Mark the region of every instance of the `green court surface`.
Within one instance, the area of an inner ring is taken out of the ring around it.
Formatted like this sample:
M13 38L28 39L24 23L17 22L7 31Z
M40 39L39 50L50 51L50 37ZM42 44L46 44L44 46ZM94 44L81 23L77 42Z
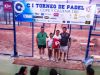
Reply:
M12 64L13 61L11 57L7 56L4 56L0 55L0 75L14 75L17 71L18 73L19 68L23 65L18 65ZM74 70L62 69L56 68L56 69L58 72L59 73L62 75L86 75L85 70ZM49 75L50 68L42 67L41 66L38 74L39 75ZM100 66L95 66L93 67L95 71L95 75L100 75ZM29 73L30 69L32 66L27 66L28 68L28 75L31 75Z

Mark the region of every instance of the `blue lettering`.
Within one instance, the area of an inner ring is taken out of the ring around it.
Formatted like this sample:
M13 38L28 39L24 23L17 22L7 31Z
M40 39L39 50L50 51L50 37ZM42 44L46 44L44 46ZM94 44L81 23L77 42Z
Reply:
M65 5L58 5L58 9L65 9Z
M67 9L75 9L80 10L84 10L83 6L73 5L67 5Z
M77 8L76 4L74 9L78 9Z
M70 7L70 5L67 5L67 9L71 8Z
M65 9L65 5L62 5L62 9Z
M71 5L70 9L74 9L73 5L72 7Z
M36 4L37 9L39 6L39 4Z
M78 9L83 10L84 10L83 6L79 6Z
M34 7L34 4L32 4L32 7Z
M39 8L56 8L56 5L54 4L36 4L36 7Z
M33 7L34 7L34 6L33 2L32 4L28 3L26 4L28 8Z
M31 4L27 3L27 7L30 7L30 5Z

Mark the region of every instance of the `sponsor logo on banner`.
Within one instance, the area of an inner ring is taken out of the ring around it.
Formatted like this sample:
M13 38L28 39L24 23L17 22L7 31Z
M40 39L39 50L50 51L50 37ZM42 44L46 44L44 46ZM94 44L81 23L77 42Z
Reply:
M59 13L53 13L53 16L59 16Z
M4 2L4 11L7 12L12 12L12 2Z
M49 19L49 16L44 16L45 19Z
M70 21L67 21L67 23L70 23Z
M41 15L50 15L51 17L51 13L45 13L43 14Z
M39 13L34 13L35 15L39 15Z
M66 23L66 21L62 21L62 23Z
M49 22L57 23L60 21L57 20L53 20Z
M15 2L14 7L15 12L18 13L22 13L25 8L23 3L18 1L19 2Z
M51 17L53 18L49 18L52 19L58 19L54 17Z
M71 23L77 23L77 24L81 23L85 23L86 22L81 22L71 21Z
M41 13L42 16L44 16L44 13Z
M90 21L85 21L85 24L90 24Z
M87 6L89 7L86 7L86 11L89 12L91 11L91 6Z
M43 16L34 16L34 18L43 18Z
M23 14L23 18L32 18L32 15L30 14Z
M39 19L35 19L36 22L42 22L44 20Z

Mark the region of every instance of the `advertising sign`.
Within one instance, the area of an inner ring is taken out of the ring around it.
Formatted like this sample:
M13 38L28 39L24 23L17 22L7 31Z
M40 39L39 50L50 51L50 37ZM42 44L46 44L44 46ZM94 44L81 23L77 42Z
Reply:
M95 7L96 7L95 5L91 5L77 4L60 3L56 3L44 2L18 2L20 1L14 3L14 5L15 17L17 21L24 21L31 22L35 21L33 22L49 23L53 23L66 24L71 24L86 25L93 25L94 16L95 12Z
M12 2L4 2L4 12L12 12Z

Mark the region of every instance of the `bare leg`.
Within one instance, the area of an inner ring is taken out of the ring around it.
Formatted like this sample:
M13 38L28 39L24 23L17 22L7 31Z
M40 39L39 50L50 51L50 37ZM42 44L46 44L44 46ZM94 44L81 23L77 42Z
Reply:
M54 48L54 60L56 60L56 50Z
M52 54L52 50L50 48L50 51L49 56L51 60Z
M62 52L60 52L60 56L59 60L61 60L62 56Z
M66 61L66 53L64 53L64 59L63 59L65 63Z
M46 49L42 48L42 52L43 56L45 52L44 50Z
M59 50L57 48L57 61L59 57Z
M48 49L48 54L49 60L51 58L52 54L52 50L50 49Z
M41 59L42 52L41 48L40 50L39 48L39 53Z
M66 57L66 53L64 53L64 60Z

